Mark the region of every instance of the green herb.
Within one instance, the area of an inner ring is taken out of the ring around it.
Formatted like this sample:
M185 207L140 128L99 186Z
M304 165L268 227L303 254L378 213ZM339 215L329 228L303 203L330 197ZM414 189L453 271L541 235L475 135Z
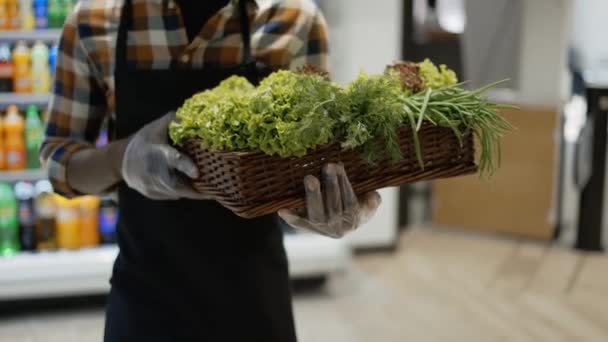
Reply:
M386 75L368 75L363 73L346 87L346 92L350 100L350 110L347 116L340 121L341 129L345 134L342 141L342 147L351 148L362 146L363 156L366 161L373 162L384 157L394 160L400 159L401 155L396 128L403 123L404 115L400 98L403 92L400 81L395 73L390 73ZM386 150L381 150L376 138L382 138Z
M481 147L479 165L481 175L490 175L500 164L500 140L512 127L509 122L498 113L498 109L513 107L498 104L487 101L482 95L486 90L506 81L500 81L474 91L469 91L461 88L457 84L433 90L429 87L426 93L419 93L410 97L402 97L403 103L410 110L421 109L417 116L422 112L422 118L439 126L451 128L455 135L461 142L464 135L471 132L478 137ZM416 146L417 154L420 154L420 147Z
M451 129L461 142L466 134L473 133L478 137L481 146L480 169L482 175L490 174L500 164L500 138L513 127L497 113L500 108L509 107L487 101L482 94L500 82L472 91L464 89L457 82L456 74L444 65L437 67L429 59L420 63L404 62L389 67L383 75L361 74L346 87L342 87L309 68L299 72L279 71L272 74L255 87L242 77L230 77L215 88L200 93L187 100L177 113L178 121L170 126L170 137L178 145L189 139L197 139L206 148L225 151L254 150L283 157L300 156L321 145L340 142L343 148L359 148L363 158L370 163L386 158L394 161L402 158L397 129L404 124L412 129L416 156L422 168L422 154L418 133L424 122Z
M410 88L412 75L404 75L403 72L410 72L414 69L399 64L399 68L389 67L384 75L369 76L363 73L346 88L351 101L350 119L343 121L347 133L342 145L351 148L358 147L362 149L365 160L373 162L386 157L397 160L402 157L397 138L397 127L405 123L413 132L414 149L419 163L424 168L418 132L425 121L438 126L451 128L461 143L465 134L472 133L476 135L481 145L479 165L481 176L491 175L500 164L500 139L513 127L497 111L502 108L512 107L489 102L482 96L485 91L506 81L495 82L477 90L471 91L461 88L461 84L457 84L456 74L444 65L437 67L428 59L418 65L418 75L424 82L422 90ZM377 137L385 140L383 145L378 144Z
M425 83L425 87L433 89L454 85L458 83L458 80L455 72L443 64L438 67L432 63L429 59L425 59L422 63L418 63L419 69L419 74Z

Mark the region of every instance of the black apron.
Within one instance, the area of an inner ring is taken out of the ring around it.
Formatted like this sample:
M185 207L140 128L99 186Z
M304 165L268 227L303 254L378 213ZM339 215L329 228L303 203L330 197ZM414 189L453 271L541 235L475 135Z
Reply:
M118 241L120 252L114 265L106 321L105 341L231 341L290 342L296 340L291 304L291 297L287 263L282 234L276 214L250 220L240 218L214 201L152 201L123 184L119 188L119 204ZM138 70L127 62L127 32L132 26L132 0L126 0L122 11L116 50L115 90L116 110L115 125L117 138L123 138L133 134L144 125L181 106L183 101L197 92L216 86L219 82L232 75L242 75L255 84L270 71L258 68L251 55L249 25L244 0L238 5L244 49L242 64L233 68L209 67L191 69L175 64L168 70Z

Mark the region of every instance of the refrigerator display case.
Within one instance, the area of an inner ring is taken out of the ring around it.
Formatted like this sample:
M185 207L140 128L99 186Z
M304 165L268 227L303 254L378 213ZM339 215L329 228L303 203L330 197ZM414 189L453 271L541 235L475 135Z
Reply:
M74 296L106 293L109 289L109 280L113 263L118 251L116 245L103 245L103 246L77 250L62 250L43 252L24 252L8 257L0 257L0 300L13 300L62 296ZM308 278L322 279L347 268L350 262L351 249L346 240L336 240L305 232L293 232L285 235L285 246L288 257L291 274L293 279ZM0 41L13 42L23 40L30 43L39 40L52 44L58 40L61 31L56 29L46 30L22 30L0 31ZM49 98L49 94L30 94L0 93L0 111L13 104L22 109L33 104L39 107L46 107ZM12 182L25 181L36 181L46 178L46 173L42 170L25 170L23 171L0 171L0 181Z
M0 258L0 301L11 300L30 299L105 294L109 291L110 286L109 281L113 264L118 251L117 246L102 246L102 247L70 251L64 250L39 253L23 253L7 258ZM290 272L293 279L300 279L326 277L347 267L350 260L350 250L344 241L330 239L313 234L302 233L285 235L285 246L288 256Z

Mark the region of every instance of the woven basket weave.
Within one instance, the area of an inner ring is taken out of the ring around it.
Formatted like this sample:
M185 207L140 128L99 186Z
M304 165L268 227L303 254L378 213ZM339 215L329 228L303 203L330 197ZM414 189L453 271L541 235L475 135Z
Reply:
M359 194L386 187L402 185L419 181L463 175L476 172L474 142L472 134L467 135L461 145L451 129L424 124L418 133L421 145L424 169L420 167L416 158L412 134L409 128L399 128L399 142L404 158L397 162L383 160L371 165L362 160L358 150L344 150L337 144L320 147L303 157L283 158L276 156L269 156L260 152L214 152L201 148L201 144L196 140L191 139L183 145L182 150L195 161L200 170L201 177L192 183L196 190L210 195L221 204L243 218L253 218L276 212L283 208L294 208L304 206L304 196L303 179L306 175L320 176L323 165L329 162L342 162L355 192Z

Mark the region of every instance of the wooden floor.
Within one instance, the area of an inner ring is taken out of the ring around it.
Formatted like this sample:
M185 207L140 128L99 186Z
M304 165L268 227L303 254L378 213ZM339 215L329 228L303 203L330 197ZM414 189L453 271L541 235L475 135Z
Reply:
M431 341L608 341L608 255L583 254L552 246L473 234L420 228L403 233L398 252L392 254L380 253L358 256L351 270L335 277L323 291L297 294L294 302L299 335L302 342L384 342ZM3 317L0 321L0 341L76 341L80 342L101 341L103 314L101 309L89 309L83 311L29 315L25 317Z

